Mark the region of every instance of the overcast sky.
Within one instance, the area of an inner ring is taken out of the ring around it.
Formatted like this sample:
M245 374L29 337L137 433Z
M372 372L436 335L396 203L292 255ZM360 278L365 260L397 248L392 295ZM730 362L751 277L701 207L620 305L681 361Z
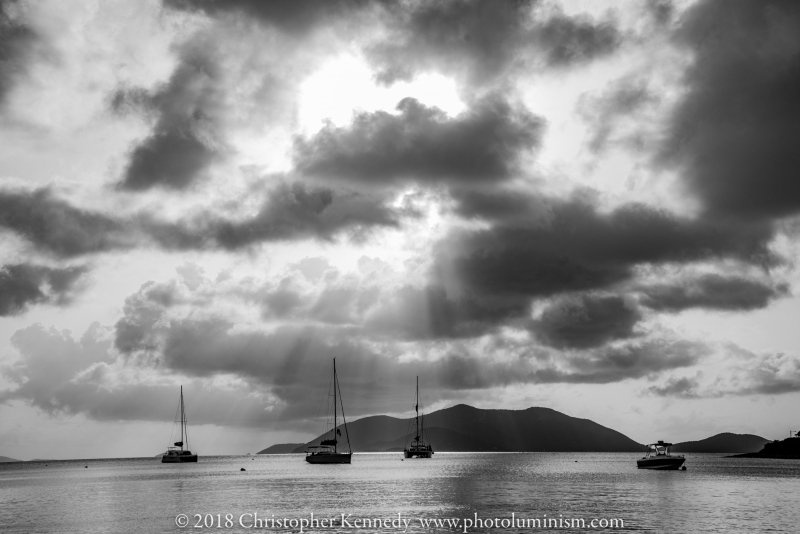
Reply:
M144 1L0 0L0 455L22 458L153 456L168 445L180 384L184 387L193 449L200 454L253 453L274 443L308 441L322 430L317 417L336 356L347 417L411 414L417 374L427 411L462 403L484 408L548 407L613 428L639 441L700 439L726 430L778 439L796 429L800 389L800 301L795 295L800 234L800 1L387 0L150 0Z

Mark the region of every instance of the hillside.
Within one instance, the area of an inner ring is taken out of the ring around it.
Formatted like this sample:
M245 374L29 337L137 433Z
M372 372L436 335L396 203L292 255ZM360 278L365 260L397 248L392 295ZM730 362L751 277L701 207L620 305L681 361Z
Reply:
M18 462L21 460L18 460L11 458L3 456L0 456L0 462Z
M744 434L722 433L702 440L677 443L671 448L672 452L680 453L689 452L720 453L746 453L759 451L765 444L771 441L756 435Z
M530 408L523 410L484 410L462 404L425 415L426 438L436 451L485 451L526 452L543 451L566 452L610 452L641 451L643 446L620 433L589 420L572 417L548 408ZM413 418L402 419L386 416L370 416L348 423L349 438L355 452L401 451L413 431ZM303 452L307 446L319 444L323 436L295 448L293 452ZM344 427L340 425L342 442L346 439Z
M729 457L752 458L792 459L800 459L800 437L795 436L779 441L769 442L764 445L763 449L757 452L752 452Z
M257 454L285 454L292 453L296 448L305 446L301 443L287 443L285 444L276 444L269 447L263 450L258 452Z

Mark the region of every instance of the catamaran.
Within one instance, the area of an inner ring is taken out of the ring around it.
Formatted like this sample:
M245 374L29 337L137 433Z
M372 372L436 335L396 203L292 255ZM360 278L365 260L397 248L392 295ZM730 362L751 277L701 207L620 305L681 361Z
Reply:
M198 458L197 454L192 454L189 448L189 442L183 395L181 386L179 410L180 417L181 439L172 446L168 447L167 451L162 457L161 463L176 463L197 462Z
M425 445L424 438L424 414L422 420L420 419L419 410L419 381L417 375L416 399L415 408L416 414L415 421L416 427L415 438L412 440L410 445L404 449L404 458L411 458L415 457L423 458L431 458L434 452L431 445Z
M306 455L305 459L308 463L317 464L351 464L352 450L350 444L338 380L336 369L335 358L333 360L333 424L330 430L323 435L323 438L319 445L309 446L306 451ZM347 445L346 449L339 446L339 440L342 436L341 430L338 426L338 408L341 407L342 416L345 433L344 436L347 441Z

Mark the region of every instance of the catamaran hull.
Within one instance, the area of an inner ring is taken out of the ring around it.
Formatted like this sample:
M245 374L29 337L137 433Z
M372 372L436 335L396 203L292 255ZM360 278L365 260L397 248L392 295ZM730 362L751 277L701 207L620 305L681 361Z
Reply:
M405 449L404 452L404 456L406 459L415 457L422 458L431 458L434 451L413 451Z
M311 454L306 456L305 459L308 463L315 464L351 464L352 453L333 453L329 454Z
M653 458L637 460L637 468L642 469L667 470L678 470L682 466L686 458L674 457L669 458Z
M195 463L199 460L197 455L193 455L169 456L166 455L162 457L161 463Z

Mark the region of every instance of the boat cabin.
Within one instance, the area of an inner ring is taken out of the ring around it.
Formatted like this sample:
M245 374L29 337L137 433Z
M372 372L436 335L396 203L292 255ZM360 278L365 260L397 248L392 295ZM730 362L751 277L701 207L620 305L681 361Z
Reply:
M165 456L190 456L192 455L191 451L187 450L182 450L178 447L169 447L166 452Z
M327 445L323 445L309 446L305 452L309 455L330 454L334 454L335 450L333 445L329 445L325 444Z
M659 440L658 443L648 445L648 449L646 453L645 457L654 456L669 456L669 448L674 444L670 443L666 443L663 441Z

